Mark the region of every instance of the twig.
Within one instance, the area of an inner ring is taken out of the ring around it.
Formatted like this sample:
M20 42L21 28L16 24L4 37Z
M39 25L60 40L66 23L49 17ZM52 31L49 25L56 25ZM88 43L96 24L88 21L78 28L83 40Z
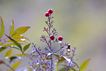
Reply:
M4 65L11 69L13 71L15 71L9 64L5 63L4 64Z

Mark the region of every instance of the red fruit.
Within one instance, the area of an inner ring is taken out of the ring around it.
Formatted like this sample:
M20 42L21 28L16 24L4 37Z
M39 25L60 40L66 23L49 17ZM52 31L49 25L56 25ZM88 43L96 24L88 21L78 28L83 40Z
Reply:
M50 8L48 11L49 14L52 14L53 12L52 8L51 10Z
M63 40L63 37L62 36L58 36L58 40L61 41Z
M0 62L0 64L3 64L4 63L1 59Z
M47 11L45 14L46 17L49 17L50 15Z
M54 40L55 37L52 35L51 37L50 35L50 40Z

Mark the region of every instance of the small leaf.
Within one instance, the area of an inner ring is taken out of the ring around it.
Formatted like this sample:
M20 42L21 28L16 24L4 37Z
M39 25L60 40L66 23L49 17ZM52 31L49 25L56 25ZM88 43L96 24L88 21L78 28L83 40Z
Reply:
M54 54L57 58L58 59L58 63L60 63L64 61L66 59L62 56L60 56L56 54Z
M15 47L15 44L11 43L6 43L1 46L6 47L10 47L14 45Z
M84 61L80 66L80 71L85 71L90 61L90 59L88 59Z
M21 52L22 51L22 47L20 43L19 43L15 40L9 36L7 35L6 35L16 46L20 48Z
M0 24L0 37L1 39L4 34L5 30L5 29L3 20L0 16L1 21L0 19L1 23Z
M12 36L14 32L14 20L12 20L12 23L10 29L10 35Z
M27 69L28 71L32 71L34 70L30 67L27 67Z
M0 45L3 45L2 41L1 43L0 41Z
M13 51L11 50L13 49L9 49L5 54L4 56L6 57L10 57L11 56Z
M78 71L76 69L72 68L70 68L69 71Z
M27 39L22 35L18 34L15 34L11 37L14 39L18 42L23 42ZM25 40L22 40L23 39Z
M65 68L62 68L58 71L65 71Z
M24 53L30 46L30 42L29 44L25 45L23 49Z
M15 56L20 57L28 56L28 54L24 54L26 53L22 54L15 54Z
M0 47L0 52L1 52L7 48L5 47Z
M23 38L24 36L19 34L15 34L11 37L14 38Z
M30 27L28 26L24 26L17 28L14 33L15 34L22 34L26 32Z
M57 68L59 68L59 64L63 62L65 60L62 56L61 58L59 58L57 63L56 66L56 71L60 70Z
M62 56L60 56L56 54L53 54L57 57L58 61L56 64L56 71L59 71L58 67L59 69L59 64L63 62L64 60L65 62L65 58ZM61 69L60 71L62 71Z
M15 41L20 42L27 42L28 38L27 38L22 35L18 34L14 34L14 35L10 37L13 38ZM11 42L11 40L8 40L8 42Z
M12 46L10 47L18 50L19 50L21 49L15 46Z
M15 63L10 66L15 70L18 68L21 63L22 62L19 61L15 62ZM12 70L7 70L10 71Z

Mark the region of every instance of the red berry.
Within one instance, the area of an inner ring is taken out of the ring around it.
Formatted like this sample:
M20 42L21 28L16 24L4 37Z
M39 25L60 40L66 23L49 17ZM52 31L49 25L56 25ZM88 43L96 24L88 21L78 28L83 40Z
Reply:
M50 8L48 11L49 14L52 14L53 12L52 8L51 10Z
M0 64L3 64L4 63L1 59L0 62Z
M49 17L50 15L47 11L45 14L46 17Z
M49 39L54 40L55 37L53 35L49 37L51 38Z
M58 36L58 40L61 41L63 40L63 37L62 36Z

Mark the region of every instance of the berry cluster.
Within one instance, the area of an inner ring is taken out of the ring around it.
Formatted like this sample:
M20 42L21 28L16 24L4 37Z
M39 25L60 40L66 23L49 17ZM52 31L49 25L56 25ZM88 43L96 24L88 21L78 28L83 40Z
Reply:
M62 36L58 36L58 40L61 41L63 40L63 37ZM54 40L55 38L52 34L50 37L51 40Z
M51 10L50 8L45 14L46 17L49 17L53 12L52 8Z

